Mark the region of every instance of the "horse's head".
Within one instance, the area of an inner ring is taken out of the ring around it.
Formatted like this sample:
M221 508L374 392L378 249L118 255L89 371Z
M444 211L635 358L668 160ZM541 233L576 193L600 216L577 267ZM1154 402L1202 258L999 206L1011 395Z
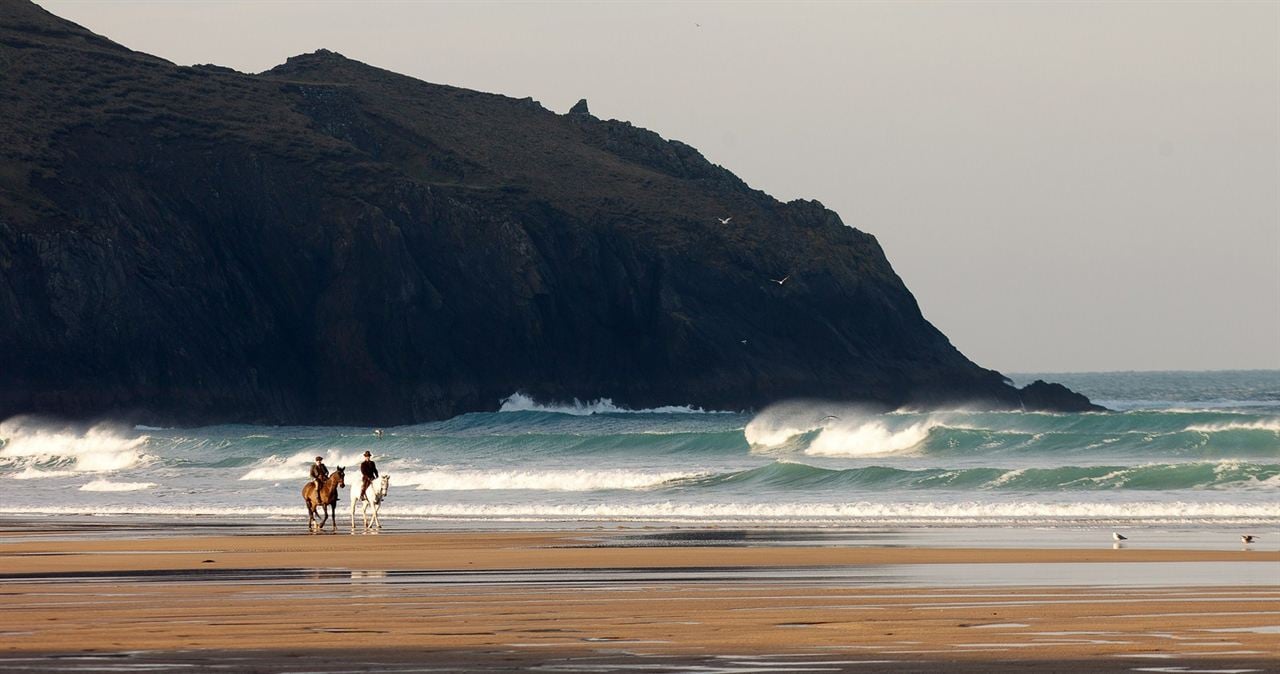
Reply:
M381 485L380 490L382 494L386 494L389 490L390 474L385 474L380 477Z
M337 480L337 486L341 488L345 487L345 470L342 466L338 466L335 471L334 475Z

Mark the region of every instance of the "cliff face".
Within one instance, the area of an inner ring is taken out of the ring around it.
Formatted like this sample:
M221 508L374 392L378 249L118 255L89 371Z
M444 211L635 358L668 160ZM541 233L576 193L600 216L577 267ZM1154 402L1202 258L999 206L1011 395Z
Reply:
M626 123L596 119L584 110L559 116L533 102L417 81L322 51L297 57L258 76L207 66L181 67L121 47L25 2L2 0L0 9L0 271L0 417L29 412L82 416L121 413L170 422L403 423L492 408L516 390L544 400L610 398L633 408L676 403L737 410L795 396L925 405L963 402L1018 408L1023 397L997 373L973 365L927 322L872 236L849 227L817 202L780 203L705 160L695 149ZM1038 395L1034 407L1060 407L1056 398Z

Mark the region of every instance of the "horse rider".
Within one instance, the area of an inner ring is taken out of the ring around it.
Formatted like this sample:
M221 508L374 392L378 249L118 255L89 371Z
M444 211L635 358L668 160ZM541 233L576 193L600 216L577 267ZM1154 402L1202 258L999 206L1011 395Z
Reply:
M370 451L365 451L363 455L364 459L360 466L362 478L362 488L360 493L359 500L363 501L367 500L366 495L367 487L379 476L375 462L372 460Z
M313 465L310 470L310 476L315 484L316 488L316 497L319 498L320 490L322 486L329 476L329 471L323 462L323 457L317 456Z

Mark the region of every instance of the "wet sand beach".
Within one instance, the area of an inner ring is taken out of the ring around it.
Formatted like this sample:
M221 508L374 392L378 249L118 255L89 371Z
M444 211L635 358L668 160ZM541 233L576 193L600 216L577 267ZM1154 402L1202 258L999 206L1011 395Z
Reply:
M1280 550L1246 550L794 545L784 535L764 545L707 545L723 538L686 531L660 537L601 531L475 531L388 533L377 536L191 533L52 531L29 525L0 527L0 671L147 671L217 669L233 671L653 671L748 672L837 671L1273 671L1280 667Z

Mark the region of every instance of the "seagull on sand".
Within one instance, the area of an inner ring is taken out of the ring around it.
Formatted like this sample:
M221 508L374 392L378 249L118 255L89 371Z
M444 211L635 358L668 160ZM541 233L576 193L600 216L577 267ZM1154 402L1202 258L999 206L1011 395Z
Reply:
M781 279L774 279L770 278L771 281L781 285L785 284L789 280L790 276L789 274Z
M1251 535L1241 535L1241 541L1245 544L1249 544L1254 542L1257 536Z
M732 220L732 216L731 216L727 218L717 218L720 224L725 225L726 225Z
M1113 532L1112 535L1113 540L1118 541L1122 541L1127 540L1127 537L1117 532Z

